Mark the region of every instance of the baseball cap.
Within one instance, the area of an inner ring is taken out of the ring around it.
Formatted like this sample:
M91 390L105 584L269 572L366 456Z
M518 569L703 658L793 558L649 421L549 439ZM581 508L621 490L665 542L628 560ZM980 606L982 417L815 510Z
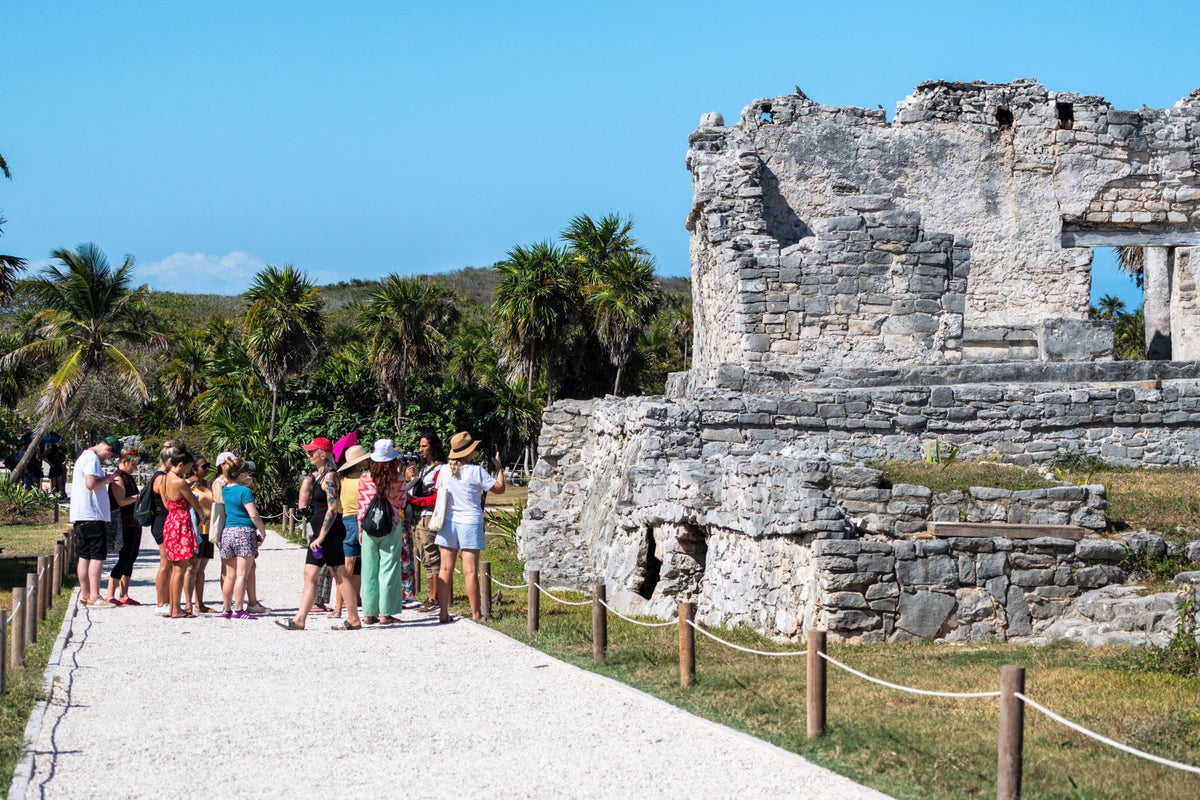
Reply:
M112 448L114 456L119 456L121 453L123 448L123 444L121 440L114 436L109 436L101 440Z
M328 438L322 437L314 437L311 442L303 446L303 450L311 452L317 450L321 450L332 453L332 444Z

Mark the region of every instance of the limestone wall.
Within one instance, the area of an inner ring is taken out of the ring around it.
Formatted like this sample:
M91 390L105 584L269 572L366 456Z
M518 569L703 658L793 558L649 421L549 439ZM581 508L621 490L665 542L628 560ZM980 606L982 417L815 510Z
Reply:
M802 412L813 420L844 419L804 408L763 411L764 398L743 395L682 402L656 398L561 401L547 410L528 507L518 537L522 558L550 585L580 587L603 579L612 603L624 612L670 616L680 599L696 600L700 620L716 624L743 624L780 636L795 636L818 624L840 638L873 641L926 637L946 639L1002 639L1039 633L1086 591L1125 580L1118 564L1127 552L1121 543L1104 540L909 539L930 519L1077 524L1096 530L1103 527L1104 498L1100 487L1072 487L1024 492L986 490L935 495L920 487L883 485L878 471L777 439L756 438L747 431L768 431L771 415ZM1135 394L1112 408L1141 414L1163 399ZM842 407L863 401L849 394L828 399ZM713 435L737 429L737 443Z
M693 175L694 205L688 217L695 284L695 365L703 370L724 362L775 365L798 371L815 364L852 367L878 363L952 363L960 358L963 332L1027 327L1032 319L1086 319L1092 251L1063 236L1103 228L1158 233L1200 229L1200 95L1194 94L1168 110L1118 111L1100 97L1048 91L1034 80L1001 84L931 82L918 86L889 123L883 111L819 105L802 94L752 101L734 126L708 114L689 141L688 166ZM1180 300L1180 310L1194 315L1196 303Z

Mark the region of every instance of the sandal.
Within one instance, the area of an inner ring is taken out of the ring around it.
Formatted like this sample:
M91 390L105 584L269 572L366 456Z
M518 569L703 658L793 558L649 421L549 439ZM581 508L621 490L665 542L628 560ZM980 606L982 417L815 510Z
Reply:
M389 616L381 616L378 621L379 626L384 626L392 624L395 621Z
M213 609L205 605L201 605L197 607L198 613L204 614L208 614L215 613Z
M428 613L439 609L440 607L436 601L426 601L416 608L416 610L421 613Z
M341 613L335 610L329 612L326 616L331 619L337 619L341 617Z
M330 629L338 631L349 630L361 630L362 626L362 622L358 626L351 625L347 622L333 625Z
M283 629L291 631L304 630L305 628L296 624L293 620L289 618L286 621L282 620L275 620L275 623Z
M439 617L438 622L440 624L448 624L454 622L457 618L453 616L448 617L444 618Z
M366 616L362 618L362 624L369 625L374 625L378 623L378 619L373 616Z
M168 619L191 619L196 618L196 614L189 612L179 615L168 615Z

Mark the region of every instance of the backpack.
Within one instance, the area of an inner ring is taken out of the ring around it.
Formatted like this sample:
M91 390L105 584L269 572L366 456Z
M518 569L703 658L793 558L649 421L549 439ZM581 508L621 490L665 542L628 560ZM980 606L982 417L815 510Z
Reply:
M380 494L370 502L360 523L360 527L362 531L374 537L382 537L391 532L393 524L392 517L392 508L386 497Z
M153 490L154 478L153 476L142 488L139 492L133 508L133 517L137 524L143 527L151 526L158 512L156 500L158 494Z

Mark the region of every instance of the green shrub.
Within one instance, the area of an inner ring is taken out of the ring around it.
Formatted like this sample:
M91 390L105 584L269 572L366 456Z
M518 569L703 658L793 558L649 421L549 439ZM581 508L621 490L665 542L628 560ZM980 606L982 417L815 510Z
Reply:
M55 497L49 493L18 483L11 482L9 476L2 476L0 480L0 522L28 521L38 516L40 511L54 507Z

